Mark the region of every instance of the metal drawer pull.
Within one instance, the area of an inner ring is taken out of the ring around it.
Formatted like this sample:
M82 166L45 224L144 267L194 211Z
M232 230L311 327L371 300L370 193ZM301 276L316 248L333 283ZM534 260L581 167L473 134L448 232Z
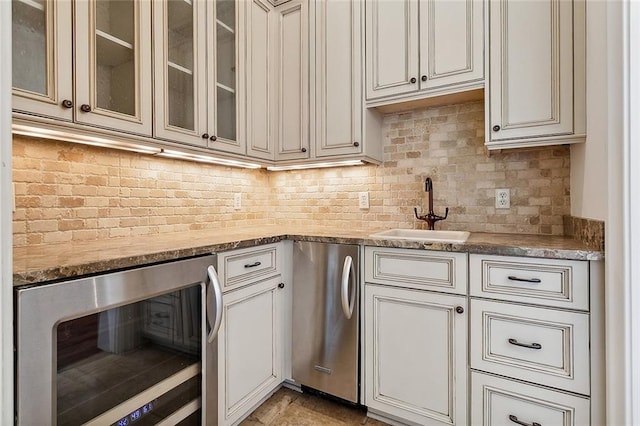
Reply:
M261 265L261 262L257 261L251 264L245 264L244 266L245 268L249 268L256 267Z
M541 283L541 280L537 278L533 278L529 279L521 278L513 276L508 276L508 279L514 281L524 282L535 283Z
M520 421L517 417L513 415L509 415L509 420L511 420L513 422L523 426L542 426L541 424L536 422L528 423Z
M538 343L534 343L528 344L518 342L516 339L510 338L509 337L508 342L513 345L514 345L531 349L535 349L537 350L542 349L542 345Z

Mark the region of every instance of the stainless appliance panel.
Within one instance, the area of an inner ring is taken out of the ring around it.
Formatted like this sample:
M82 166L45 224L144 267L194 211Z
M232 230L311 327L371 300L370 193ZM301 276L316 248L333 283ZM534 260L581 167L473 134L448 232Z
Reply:
M358 402L359 353L359 302L358 292L360 253L359 246L309 242L294 242L293 274L292 377L298 383L354 403Z
M220 288L213 269L213 278L208 267L216 264L216 256L212 255L173 262L81 279L32 287L24 287L16 289L16 349L17 353L16 374L16 406L17 424L24 425L56 424L57 336L56 329L61 323L95 314L105 315L108 310L120 314L116 308L123 307L125 316L131 304L188 288L199 287L200 299L208 301L197 306L202 324L200 334L201 347L199 355L201 368L201 387L202 391L201 402L202 417L207 424L215 424L217 417L217 393L210 383L217 383L217 342L214 331L205 325L218 315L209 313L207 308L222 303L215 300L215 287Z

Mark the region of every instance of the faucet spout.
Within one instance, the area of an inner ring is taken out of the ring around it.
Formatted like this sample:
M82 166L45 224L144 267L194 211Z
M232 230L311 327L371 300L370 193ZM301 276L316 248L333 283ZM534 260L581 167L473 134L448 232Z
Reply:
M436 215L433 210L433 182L431 178L427 177L425 181L425 190L428 194L428 210L427 214L423 215L418 215L417 208L414 208L414 212L416 219L427 221L427 226L429 230L434 230L436 222L447 218L449 209L448 206L445 210L445 215L443 216Z

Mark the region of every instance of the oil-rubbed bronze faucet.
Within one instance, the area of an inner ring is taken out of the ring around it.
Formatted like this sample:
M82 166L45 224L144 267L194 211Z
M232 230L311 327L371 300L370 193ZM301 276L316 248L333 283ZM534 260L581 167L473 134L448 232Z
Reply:
M425 181L425 190L428 194L428 207L429 209L427 214L422 216L418 215L417 208L414 207L414 213L417 219L426 221L429 230L435 230L434 226L437 221L444 220L447 218L449 209L448 206L445 210L445 215L443 216L436 215L433 210L433 184L431 178L427 177Z

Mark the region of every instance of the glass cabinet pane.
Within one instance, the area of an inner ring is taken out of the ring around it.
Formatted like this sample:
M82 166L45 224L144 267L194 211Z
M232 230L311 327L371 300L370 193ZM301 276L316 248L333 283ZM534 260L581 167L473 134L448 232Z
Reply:
M168 50L167 54L168 104L168 110L169 125L191 130L195 129L194 117L195 109L194 52L194 15L192 3L184 0L167 0L167 34Z
M235 0L217 0L216 5L216 98L217 108L216 112L217 130L217 136L225 139L236 140L236 34L235 30L236 14L236 7Z
M13 73L13 87L38 94L47 95L49 90L47 79L48 74L47 63L47 18L48 8L45 0L12 0L12 47Z
M96 99L98 108L135 116L136 112L135 107L136 80L135 57L136 46L134 17L135 17L134 3L130 0L97 0L96 5L96 31L95 35L96 45Z

